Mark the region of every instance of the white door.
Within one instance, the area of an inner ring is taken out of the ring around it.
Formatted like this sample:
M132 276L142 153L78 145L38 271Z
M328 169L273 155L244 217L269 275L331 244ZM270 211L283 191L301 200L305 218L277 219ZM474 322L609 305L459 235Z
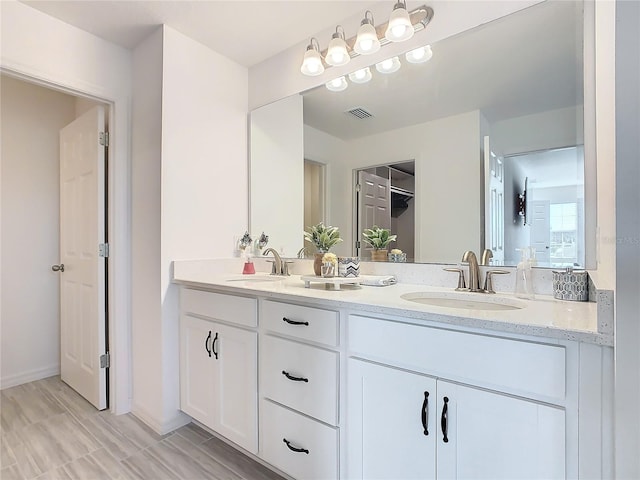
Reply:
M434 479L436 474L436 443L438 431L436 423L436 379L426 376L356 360L349 360L348 424L347 428L348 442L348 479Z
M391 209L390 180L364 171L358 171L358 178L357 192L358 202L358 223L355 234L356 240L360 242L361 248L357 253L362 256L364 251L373 250L361 241L361 234L364 229L371 228L375 225L381 228L391 229Z
M216 324L184 314L180 320L180 400L181 410L205 425L214 428L216 418L214 410L215 404L215 391L217 387L214 382L214 354L217 341L216 332Z
M106 387L106 368L100 367L100 356L106 353L105 316L105 259L99 256L99 245L105 241L105 218L104 214L105 196L105 147L100 144L99 133L104 131L104 108L95 107L60 131L60 261L64 268L61 272L61 379L100 410L107 408Z
M485 212L485 248L491 249L493 254L493 265L504 265L504 167L503 160L491 151L490 140L489 136L484 136L484 143Z
M477 479L508 480L525 479L565 479L565 412L561 409L491 392L438 380L437 403L438 424L437 440L437 476L439 480L452 479L472 480Z
M214 370L216 377L211 381L216 386L215 397L216 421L215 430L219 433L252 453L257 454L258 449L257 434L258 427L257 422L257 333L234 327L218 324L214 324L216 340L214 347L214 361L216 365Z
M530 243L536 250L535 255L538 265L550 266L550 242L551 238L550 225L550 202L547 200L544 201L532 201L528 202L529 216L531 225L530 236Z

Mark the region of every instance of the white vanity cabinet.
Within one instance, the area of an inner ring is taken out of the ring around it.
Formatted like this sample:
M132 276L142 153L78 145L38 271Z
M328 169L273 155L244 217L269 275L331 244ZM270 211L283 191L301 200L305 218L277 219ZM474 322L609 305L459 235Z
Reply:
M333 479L339 477L339 351L339 314L335 311L263 299L260 310L261 335L260 340L260 457L296 479Z
M180 404L183 411L203 424L252 453L258 453L257 410L257 300L184 288L181 293L180 340Z
M565 393L565 352L563 346L540 344L427 327L352 315L349 319L348 404L347 409L347 474L350 479L388 478L493 479L541 478L550 479L566 478L565 457L566 420L563 405ZM558 406L533 399L557 399ZM533 398L518 397L527 391Z

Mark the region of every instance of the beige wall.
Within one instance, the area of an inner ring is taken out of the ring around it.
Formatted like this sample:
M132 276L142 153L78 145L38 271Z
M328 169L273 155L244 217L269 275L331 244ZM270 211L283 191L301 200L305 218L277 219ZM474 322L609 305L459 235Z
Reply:
M3 388L60 373L59 274L51 271L51 265L59 263L59 130L75 119L75 101L74 97L2 75L0 82L1 166L1 284L2 298L0 322L1 340L1 365L0 383Z

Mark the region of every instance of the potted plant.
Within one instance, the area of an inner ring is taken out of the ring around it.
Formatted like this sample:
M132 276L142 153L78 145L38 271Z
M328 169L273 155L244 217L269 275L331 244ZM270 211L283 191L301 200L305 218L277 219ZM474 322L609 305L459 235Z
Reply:
M363 241L372 247L371 257L372 261L387 261L387 250L390 243L396 241L397 235L391 235L390 229L384 229L375 225L370 229L364 229L363 234L362 232Z
M314 257L314 271L317 276L321 275L322 258L324 254L328 252L333 246L342 241L338 227L329 226L325 226L322 221L318 224L307 228L308 229L304 233L305 240L310 242L316 247L317 251Z

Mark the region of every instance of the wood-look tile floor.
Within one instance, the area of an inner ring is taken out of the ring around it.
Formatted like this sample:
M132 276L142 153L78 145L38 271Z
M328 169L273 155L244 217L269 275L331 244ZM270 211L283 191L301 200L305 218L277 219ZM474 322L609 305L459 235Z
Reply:
M56 479L93 480L102 479L261 480L283 480L277 475L192 423L161 437L131 414L116 416L107 411L98 411L56 376L0 391L0 480L27 479L50 480Z

